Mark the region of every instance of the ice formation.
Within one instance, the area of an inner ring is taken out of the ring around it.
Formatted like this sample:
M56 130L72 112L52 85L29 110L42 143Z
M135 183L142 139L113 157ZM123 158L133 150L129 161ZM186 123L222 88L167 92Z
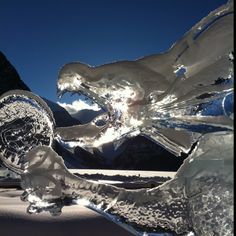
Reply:
M21 175L24 192L22 199L30 202L28 213L36 213L49 210L53 215L59 215L63 206L73 204L84 204L100 213L134 233L142 235L183 235L192 232L197 235L233 235L233 77L233 2L230 1L204 18L165 53L146 57L133 61L117 62L96 67L92 67L78 62L67 64L61 69L57 85L59 96L67 92L80 93L88 97L104 111L87 124L65 127L54 127L53 115L45 103L37 96L29 92L17 91L8 92L0 97L0 158L5 165ZM125 139L135 135L143 135L153 140L177 156L183 152L190 154L173 179L156 188L135 190L127 190L79 178L70 173L65 166L62 159L53 149L53 140L56 139L69 147L71 143L89 149L112 141L118 145Z

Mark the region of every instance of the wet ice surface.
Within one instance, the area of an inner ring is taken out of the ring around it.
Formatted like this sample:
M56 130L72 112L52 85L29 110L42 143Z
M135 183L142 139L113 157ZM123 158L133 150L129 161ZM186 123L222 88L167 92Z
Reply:
M62 207L75 204L83 204L105 216L135 234L146 235L190 235L194 234L199 235L233 235L233 89L233 3L232 1L208 15L196 25L166 53L145 57L135 61L118 62L95 67L91 67L78 62L65 65L59 73L58 89L61 94L68 92L78 92L88 97L99 106L103 113L87 124L70 127L58 127L54 130L54 123L51 113L45 104L38 97L26 92L11 92L0 97L0 156L4 164L21 175L24 192L22 198L30 203L28 213L47 211L60 216ZM184 152L190 154L173 179L156 188L135 190L127 190L78 177L69 172L65 166L62 158L51 148L54 134L59 142L68 146L72 143L87 149L101 146L105 143L113 141L118 147L126 138L139 134L148 137L177 156Z

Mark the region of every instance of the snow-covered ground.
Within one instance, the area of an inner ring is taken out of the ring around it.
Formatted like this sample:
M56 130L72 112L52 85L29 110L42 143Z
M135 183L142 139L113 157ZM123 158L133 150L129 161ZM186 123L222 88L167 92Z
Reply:
M158 176L165 177L169 177L173 178L176 172L164 171L153 171L127 170L108 170L90 169L70 169L70 173L71 172L75 174L77 173L82 175L85 174L102 174L108 176L120 175L123 176L131 176L148 177L153 177Z
M54 235L61 236L73 235L84 236L100 235L107 236L126 236L133 235L114 223L108 220L103 216L83 206L76 205L63 208L62 216L58 217L54 217L47 213L42 213L38 215L32 215L25 213L28 206L28 202L24 202L20 200L20 197L23 192L20 188L8 187L5 186L0 188L0 236L16 236L16 232L18 235L31 236L31 235L38 236L45 236L49 235L54 236ZM96 176L101 176L112 179L111 181L107 180L100 180L101 182L113 184L122 183L121 181L114 181L114 176L135 178L139 177L144 178L151 178L158 176L167 178L168 177L172 178L176 172L137 171L111 170L89 170L83 169L81 170L75 169L70 171L75 174ZM19 182L15 184L19 186ZM136 186L138 189L139 185Z
M14 188L0 188L0 236L13 236L17 235L21 236L49 236L47 235L55 236L91 236L95 235L112 236L127 236L132 234L106 219L97 213L82 206L69 206L63 209L63 214L59 217L54 217L47 213L42 213L38 215L30 215L26 213L26 209L29 203L20 201L20 195L22 194L22 190L18 190Z

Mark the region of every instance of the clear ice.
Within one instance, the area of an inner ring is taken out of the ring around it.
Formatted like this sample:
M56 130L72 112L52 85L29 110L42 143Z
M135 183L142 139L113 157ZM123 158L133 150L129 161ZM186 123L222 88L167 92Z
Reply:
M46 145L51 146L53 142L53 127L54 121L52 113L43 100L30 92L17 90L13 90L6 93L0 97L0 158L7 167L17 173L21 173L22 169L21 167L23 159L22 159L29 150L40 145Z
M8 92L0 97L0 158L7 167L21 175L22 187L25 191L21 199L30 202L27 212L34 213L49 211L53 215L60 215L63 207L67 205L82 204L98 212L137 235L233 235L233 95L233 62L234 58L233 47L233 0L212 12L198 23L165 53L141 58L135 61L122 61L94 67L77 62L66 64L60 71L57 86L60 97L67 92L83 94L97 104L103 112L89 123L68 127L55 127L53 115L41 98L29 92L17 91ZM187 153L188 157L177 172L174 178L155 188L134 190L128 190L74 176L65 166L63 160L53 149L53 143L55 139L63 145L77 145L89 150L109 142L114 142L117 147L126 139L135 135L142 135L152 140L178 156L182 153Z
M25 191L22 196L22 200L27 200L30 204L28 208L28 213L38 213L42 211L48 211L53 215L60 215L62 206L77 204L82 204L104 215L108 218L125 228L136 235L147 235L151 233L157 235L184 235L192 231L197 235L232 235L233 231L233 132L223 132L205 134L197 146L195 151L186 159L174 178L155 188L150 189L130 190L119 188L109 185L83 179L72 174L68 170L65 166L62 158L51 148L47 146L38 146L27 153L25 159L24 172L21 176L22 182L22 187Z
M57 84L59 97L68 92L74 94L83 94L99 105L104 113L85 125L69 127L60 127L55 130L56 138L62 143L78 142L78 146L81 146L89 151L95 147L99 148L105 143L113 141L117 147L128 137L136 135L142 135L151 139L178 156L182 153L188 153L193 145L203 133L232 129L233 123L232 115L233 91L233 2L231 1L208 15L199 22L165 53L148 56L134 61L121 61L94 67L77 62L68 63L60 70Z

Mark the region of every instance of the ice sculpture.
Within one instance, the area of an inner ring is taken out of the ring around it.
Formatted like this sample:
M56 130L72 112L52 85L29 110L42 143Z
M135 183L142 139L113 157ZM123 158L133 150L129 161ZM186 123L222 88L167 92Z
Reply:
M7 167L18 173L22 172L22 159L29 150L40 145L46 145L51 146L53 142L53 131L54 121L52 113L44 101L37 96L29 92L21 90L14 90L4 94L4 95L0 97L0 158Z
M176 155L180 155L181 152L188 153L193 145L198 139L201 133L211 132L217 130L232 129L232 110L233 74L233 2L231 1L208 15L197 24L178 42L171 47L166 53L144 57L135 61L124 61L93 67L77 62L66 64L60 71L57 86L60 97L67 92L82 94L90 98L101 107L104 113L86 125L62 128L56 130L57 137L61 143L73 141L78 141L78 145L84 148L99 147L103 144L112 141L118 145L129 136L140 134L152 139Z
M198 235L232 235L233 231L233 132L220 132L205 135L201 140L195 152L187 158L182 166L176 174L175 178L158 187L152 189L128 190L79 178L70 173L66 168L61 157L49 147L45 146L39 146L33 149L26 154L26 163L24 172L22 175L22 187L26 190L21 198L30 202L28 213L38 213L42 211L48 210L54 215L60 214L62 206L70 204L83 204L94 210L99 212L137 235L146 235L153 232L157 235L182 235L192 230Z
M148 234L183 235L192 231L197 235L233 235L233 227L233 98L233 2L231 1L207 16L196 25L166 53L145 57L135 61L116 62L97 67L91 67L78 62L65 65L60 71L57 85L59 96L66 92L80 93L88 97L101 107L103 113L87 124L68 127L54 127L53 116L46 104L37 96L29 92L13 91L0 96L0 157L5 165L21 175L25 193L21 198L30 202L28 212L35 213L47 210L57 216L64 205L83 203L136 234ZM61 144L74 144L87 149L100 146L104 143L113 141L118 145L126 138L138 134L143 135L153 140L177 156L182 152L190 154L173 179L156 188L145 190L127 190L86 180L72 175L65 167L62 159L53 149L53 140L57 139Z

